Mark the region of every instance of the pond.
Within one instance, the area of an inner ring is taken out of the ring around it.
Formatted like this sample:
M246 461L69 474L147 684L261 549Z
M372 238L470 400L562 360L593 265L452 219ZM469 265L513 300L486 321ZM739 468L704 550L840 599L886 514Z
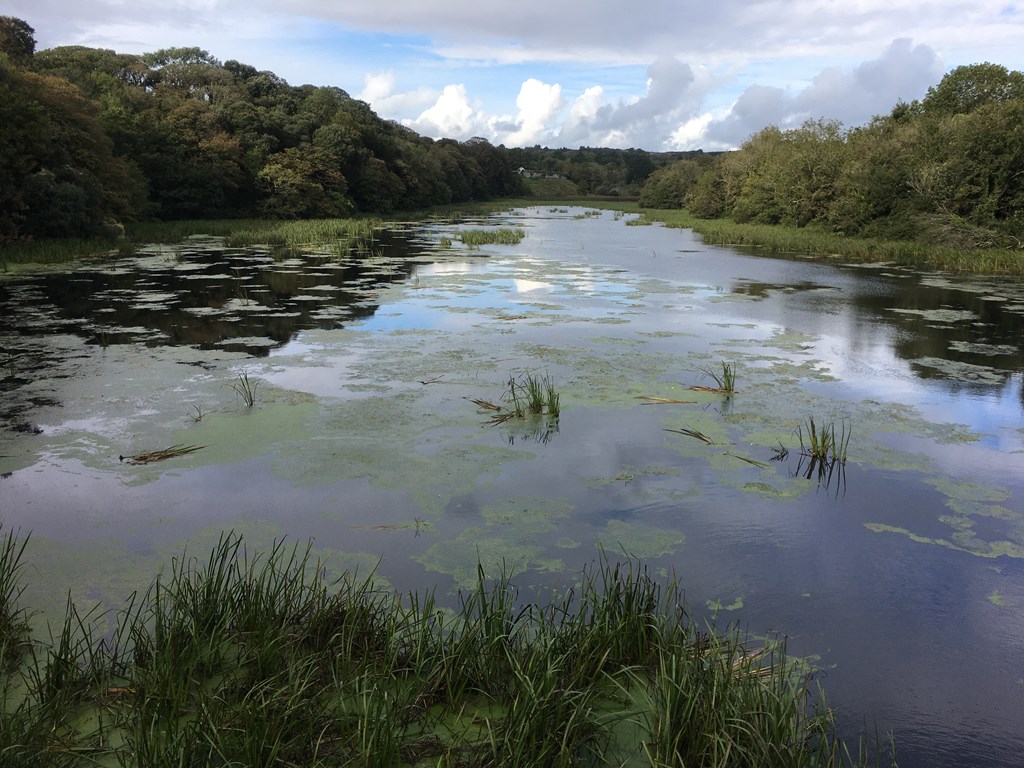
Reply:
M880 266L823 263L702 244L690 231L635 225L635 217L576 208L536 207L475 220L415 222L393 227L366 249L228 248L214 237L140 249L134 256L0 278L0 524L31 533L23 604L58 618L68 594L80 605L116 609L184 549L205 556L223 530L234 529L255 549L280 538L307 541L336 568L370 572L399 591L436 589L447 600L475 580L478 561L490 573L511 568L520 594L539 600L567 587L598 556L639 558L658 574L679 578L692 616L789 637L789 652L813 662L845 736L893 732L900 766L1011 766L1024 750L1024 348L1024 284L1003 278L975 279ZM517 390L529 378L552 384L560 396L560 413L507 418L510 381ZM808 458L810 420L845 442L846 462ZM466 247L458 232L481 227L522 227L520 244ZM174 446L198 449L160 461L145 461L146 454ZM715 391L725 369L735 372L735 392Z

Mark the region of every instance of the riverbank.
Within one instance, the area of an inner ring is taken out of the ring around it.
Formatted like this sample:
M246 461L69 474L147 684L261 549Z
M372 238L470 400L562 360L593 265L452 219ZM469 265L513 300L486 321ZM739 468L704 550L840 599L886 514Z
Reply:
M914 242L851 238L821 230L777 225L741 224L725 219L698 219L684 210L638 210L646 219L663 223L667 226L692 229L708 244L750 246L764 249L772 254L801 254L823 259L853 261L861 263L887 263L924 269L980 274L1024 275L1024 250L1014 251L1002 249L963 249L937 246Z
M851 238L821 230L774 225L740 224L727 219L698 219L684 210L642 209L635 201L598 198L559 201L522 198L452 206L382 218L376 217L290 221L256 219L147 222L128 225L122 238L114 240L96 238L44 241L9 246L0 251L0 270L7 271L21 266L69 263L78 259L131 254L137 246L149 243L175 243L195 233L224 237L229 245L240 246L258 243L284 247L346 241L357 244L370 242L373 232L386 225L432 217L480 214L530 206L581 206L639 214L643 221L662 223L669 227L693 229L708 244L749 246L762 249L771 254L797 254L830 261L841 260L863 263L883 263L960 273L1024 275L1024 250L986 249L959 249L912 242Z
M579 575L575 589L545 605L521 603L508 573L489 580L481 570L476 588L459 595L457 609L442 608L432 592L402 597L375 587L372 576L347 573L329 581L308 547L277 545L268 553L248 553L239 537L226 533L206 559L185 553L142 597L128 600L107 633L102 618L70 602L62 629L48 640L28 637L29 618L17 601L30 546L9 531L0 538L0 653L3 657L0 726L4 766L164 765L557 766L856 766L869 764L834 735L832 713L801 662L786 656L784 641L748 639L736 631L695 625L682 608L678 584L655 581L639 563L604 558Z

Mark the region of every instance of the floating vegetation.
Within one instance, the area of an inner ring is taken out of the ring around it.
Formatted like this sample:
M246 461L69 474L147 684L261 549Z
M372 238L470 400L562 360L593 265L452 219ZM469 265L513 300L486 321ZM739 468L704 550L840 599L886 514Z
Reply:
M259 379L250 379L248 372L242 372L236 379L231 386L247 407L253 407L256 400L256 390L260 381Z
M186 445L182 445L178 444L165 449L128 456L123 455L119 456L119 461L131 464L147 464L187 455L202 449L206 446Z
M400 596L348 571L328 581L326 567L306 547L275 543L268 553L247 553L240 537L227 533L204 561L187 555L174 559L169 573L117 614L113 633L97 631L98 616L80 613L69 600L62 629L48 642L36 640L0 678L0 728L5 764L50 766L105 765L187 765L418 766L755 765L818 766L877 764L862 754L855 758L835 733L833 713L807 683L806 665L787 656L784 640L757 640L689 620L676 581L660 583L634 560L613 564L605 556L581 573L578 586L543 606L521 602L507 571L491 579L480 566L473 587L460 593L456 610L441 610L432 592ZM8 534L6 551L0 543L0 586L10 585L1 608L17 618L4 647L29 641L17 601L22 545Z
M638 399L645 400L644 405L659 404L696 404L698 401L690 400L684 400L667 398L652 396L638 396Z
M674 428L665 428L664 431L676 433L691 437L707 444L714 444L712 439L700 431L686 428L672 429Z
M474 247L483 245L496 244L514 245L519 244L526 235L525 229L520 228L494 228L490 229L472 229L458 230L457 235L464 244Z
M769 464L764 462L727 451L724 455L730 456L746 463L762 468L766 468L770 466Z

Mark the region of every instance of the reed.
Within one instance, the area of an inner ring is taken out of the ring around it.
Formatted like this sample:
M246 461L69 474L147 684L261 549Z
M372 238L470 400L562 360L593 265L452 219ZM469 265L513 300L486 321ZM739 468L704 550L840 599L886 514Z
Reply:
M714 381L715 387L699 386L689 388L694 391L704 391L728 394L730 395L735 393L736 374L736 368L735 364L722 361L720 372L710 367L699 368L700 372Z
M851 237L821 229L746 223L741 224L728 219L700 219L683 210L646 210L644 216L664 223L670 227L688 228L701 235L704 242L717 245L742 245L762 248L774 254L805 254L857 262L888 263L950 271L986 274L1024 274L1024 251L993 248L957 248L910 241Z
M19 663L28 644L26 640L29 626L29 616L19 604L24 588L22 581L22 575L24 564L22 560L28 536L19 541L14 531L8 530L5 537L0 540L0 670L7 670Z
M560 395L549 375L537 376L527 373L520 376L510 375L499 403L481 398L467 398L483 410L493 412L487 423L502 424L514 419L525 419L531 416L545 416L554 421L560 416Z
M96 632L97 614L80 615L70 601L63 630L39 642L21 670L4 672L0 713L1 765L62 766L302 765L317 768L336 765L508 766L649 765L867 766L866 757L846 758L822 696L808 685L805 669L787 657L783 642L762 643L696 623L685 613L676 582L661 583L632 558L615 562L605 553L581 573L576 587L542 605L522 601L506 569L492 578L478 567L478 581L449 611L440 609L432 592L400 596L376 587L373 576L349 573L329 581L309 545L275 544L265 553L247 551L241 537L226 533L203 560L187 553L173 560L169 572L117 614L114 631ZM15 582L22 543L9 534L5 571Z
M503 228L479 229L464 229L457 232L458 238L465 244L472 247L477 247L482 245L497 244L514 245L520 243L527 233L521 228Z
M256 401L256 390L261 380L255 378L251 379L246 371L237 376L236 380L232 384L232 388L242 400L246 407L253 407Z
M845 420L840 421L839 425L833 420L821 425L816 424L813 416L806 419L803 425L798 427L797 433L801 448L801 454L824 464L845 463L847 456L847 451L852 432L848 427Z

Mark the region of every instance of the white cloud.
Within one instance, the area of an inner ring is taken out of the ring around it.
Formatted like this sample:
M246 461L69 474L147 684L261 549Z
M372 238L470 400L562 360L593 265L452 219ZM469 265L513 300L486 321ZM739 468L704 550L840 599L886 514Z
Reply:
M557 84L549 85L531 77L522 84L516 103L518 110L516 121L517 129L506 137L506 143L515 146L532 145L550 137L551 128L549 124L554 116L558 114L564 105L561 93L561 86Z
M355 98L365 101L379 114L384 116L393 115L400 116L421 111L444 95L424 86L413 91L395 93L396 78L394 72L381 72L379 73L369 73L364 76L364 86L362 91L355 95Z
M808 119L826 118L840 120L847 128L865 123L875 115L887 113L899 100L908 101L921 98L929 87L940 81L942 70L937 54L927 45L914 45L910 39L901 38L892 42L878 58L866 61L849 70L831 66L818 73L804 89L795 93L780 88L758 85L747 87L724 117L708 123L702 136L697 137L689 147L702 146L708 148L736 146L763 127L773 124L783 128L796 127Z
M469 98L464 85L446 85L434 104L420 114L418 118L409 124L419 132L438 137L467 138L472 136L476 124L474 120L475 111L469 102Z
M466 139L477 134L505 144L606 145L652 149L733 147L768 123L790 126L810 117L831 117L853 126L890 109L898 99L916 99L950 67L988 60L1024 70L1024 13L1014 13L1005 0L854 0L842 3L819 0L636 0L625 13L603 12L584 0L489 0L392 0L375 3L328 0L172 0L158 4L103 0L6 0L4 13L24 18L36 28L40 47L78 43L136 53L170 46L197 45L223 60L233 58L276 72L293 83L312 82L356 90L381 116L398 120L428 135ZM893 42L893 29L908 38Z

